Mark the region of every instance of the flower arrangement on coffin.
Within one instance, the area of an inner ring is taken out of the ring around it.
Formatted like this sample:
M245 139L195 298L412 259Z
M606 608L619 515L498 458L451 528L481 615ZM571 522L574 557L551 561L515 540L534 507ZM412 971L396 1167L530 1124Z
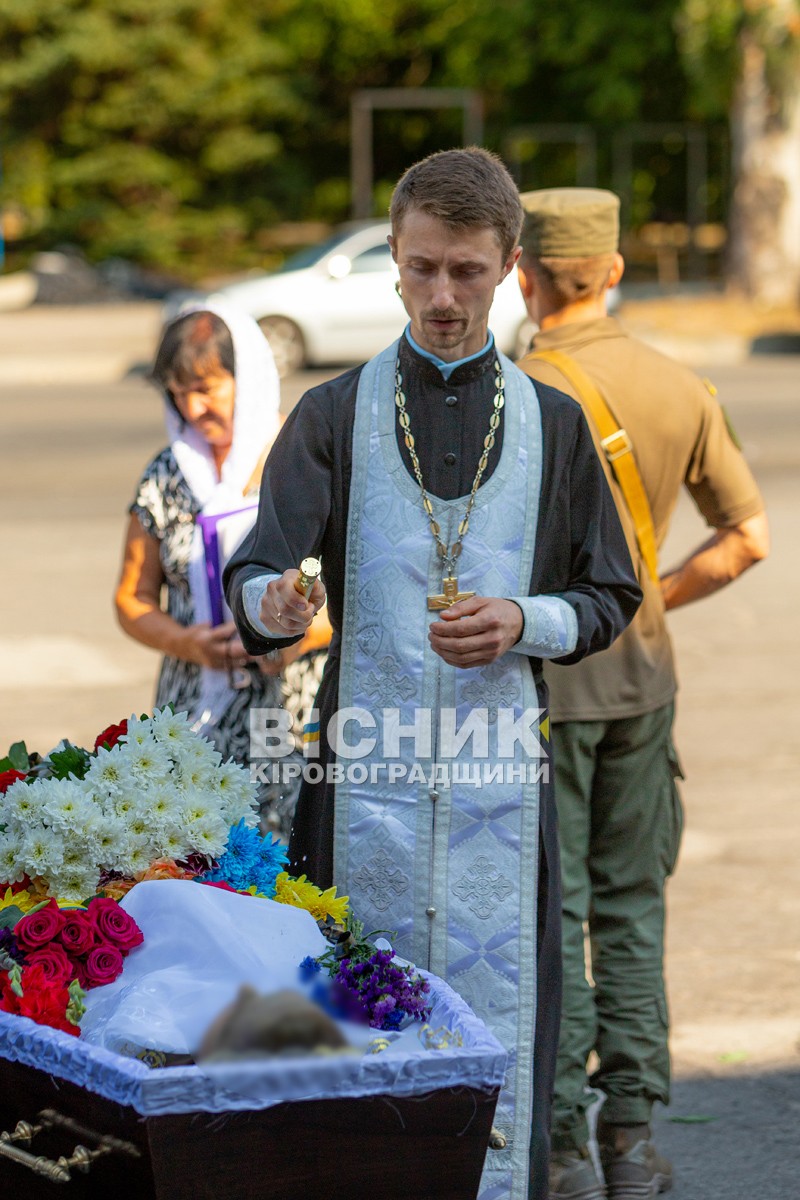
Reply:
M382 939L377 945L372 940L376 934L364 935L362 923L351 917L345 930L340 930L334 946L317 958L306 957L300 965L301 979L314 984L317 974L326 969L331 981L330 986L316 984L312 989L312 997L335 1014L364 1023L383 1031L396 1030L409 1019L426 1021L431 1013L428 1001L429 985L410 965L400 963L395 959L390 945Z
M256 830L255 787L244 768L222 758L210 743L191 730L186 714L174 714L169 707L107 728L97 738L92 752L64 742L43 760L18 742L0 764L0 1008L78 1034L86 989L112 982L124 967L124 957L142 941L141 931L117 903L141 880L183 878L307 909L334 946L314 964L331 978L327 989L317 987L318 996L342 1013L383 1029L397 1028L403 1019L427 1019L426 982L393 960L392 951L375 946L348 912L348 898L287 873L284 846Z

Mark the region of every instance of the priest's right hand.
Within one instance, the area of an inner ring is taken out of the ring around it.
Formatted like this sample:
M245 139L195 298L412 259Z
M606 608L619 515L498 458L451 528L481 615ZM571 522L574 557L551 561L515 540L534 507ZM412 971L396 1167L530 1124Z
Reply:
M282 637L291 637L304 634L316 614L326 601L326 592L321 580L316 579L308 599L294 589L299 573L297 569L291 569L284 572L280 578L273 580L269 583L262 599L260 616L263 623L270 632Z

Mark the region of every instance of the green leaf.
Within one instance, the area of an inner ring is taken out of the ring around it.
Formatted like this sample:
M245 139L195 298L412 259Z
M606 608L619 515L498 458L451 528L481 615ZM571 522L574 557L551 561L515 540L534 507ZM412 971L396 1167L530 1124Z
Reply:
M27 749L24 742L16 742L10 748L8 754L8 758L11 762L12 768L23 772L27 772L29 768L29 758Z
M13 929L17 922L24 914L23 910L14 904L3 908L0 912L0 929L5 928Z
M90 757L85 750L68 743L63 750L53 752L49 757L52 778L63 779L72 776L82 780L88 771L90 763Z
M9 979L12 992L20 998L24 995L21 983L22 970L17 962L9 973Z
M667 1120L672 1123L685 1124L701 1124L714 1122L720 1118L712 1115L706 1115L694 1114L696 1115L672 1116L668 1116Z

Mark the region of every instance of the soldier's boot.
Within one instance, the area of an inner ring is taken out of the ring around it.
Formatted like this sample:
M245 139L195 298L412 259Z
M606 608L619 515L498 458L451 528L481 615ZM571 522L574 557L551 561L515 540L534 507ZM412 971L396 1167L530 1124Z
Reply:
M672 1187L672 1167L669 1161L658 1153L651 1139L651 1131L648 1125L625 1126L605 1124L601 1119L598 1124L597 1134L601 1161L610 1200L652 1200Z
M552 1151L549 1166L549 1200L605 1200L606 1188L598 1178L587 1146L579 1149Z

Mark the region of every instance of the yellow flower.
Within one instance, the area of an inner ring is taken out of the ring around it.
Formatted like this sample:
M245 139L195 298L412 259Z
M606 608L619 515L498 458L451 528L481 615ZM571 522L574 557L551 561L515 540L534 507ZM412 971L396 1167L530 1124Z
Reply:
M0 894L0 910L13 906L18 908L24 913L28 912L40 902L39 898L33 897L27 889L13 892L10 886L6 888L4 895Z
M336 887L331 887L324 891L308 881L305 874L296 879L291 877L285 872L281 872L276 879L275 901L305 909L318 921L322 921L330 917L339 924L343 923L347 915L349 896L336 897Z

